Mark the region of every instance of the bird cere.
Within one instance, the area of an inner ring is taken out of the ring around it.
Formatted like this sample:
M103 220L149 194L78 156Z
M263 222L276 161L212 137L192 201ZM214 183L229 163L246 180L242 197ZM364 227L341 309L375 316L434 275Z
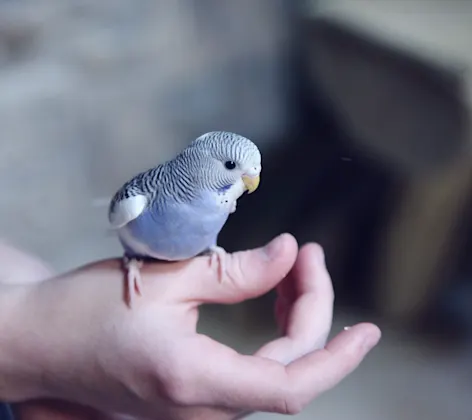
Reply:
M204 253L210 253L210 266L218 271L218 277L221 281L225 272L225 250L217 244L217 238L230 214L235 212L238 198L245 192L252 193L259 187L261 164L261 153L253 142L238 134L222 131L208 132L192 141L190 145L173 159L137 175L124 184L113 197L110 203L108 215L111 226L117 233L124 250L124 264L126 271L128 294L128 302L131 307L136 293L143 295L140 271L145 258L168 261L179 261L189 259Z

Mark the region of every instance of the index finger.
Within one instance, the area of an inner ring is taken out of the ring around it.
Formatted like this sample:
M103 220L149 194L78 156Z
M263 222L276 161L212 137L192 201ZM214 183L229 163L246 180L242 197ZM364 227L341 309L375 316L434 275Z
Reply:
M244 356L204 336L198 338L199 355L206 354L210 357L203 359L197 357L191 361L192 365L182 369L182 374L187 376L178 379L179 387L175 396L176 402L186 405L214 405L238 410L275 412L285 414L295 414L301 411L306 404L323 392L333 387L354 370L380 338L380 331L374 324L359 324L341 333L330 342L325 349L314 351L286 366L275 361L255 356Z
M288 363L314 350L325 346L332 324L334 293L330 276L326 268L321 247L315 244L309 244L302 247L293 269L284 281L295 290L298 296L290 305L283 302L277 302L286 305L285 310L287 319L284 332L286 335L264 345L256 354L276 360L284 363Z

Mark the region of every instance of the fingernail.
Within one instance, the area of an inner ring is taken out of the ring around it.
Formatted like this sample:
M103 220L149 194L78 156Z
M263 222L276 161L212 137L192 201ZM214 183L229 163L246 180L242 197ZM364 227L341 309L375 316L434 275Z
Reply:
M264 253L271 259L273 259L277 257L282 247L282 242L281 238L283 237L283 234L275 238L270 242L263 248Z
M350 330L352 328L349 326L345 326L343 329L346 331Z
M320 245L318 248L317 256L317 260L319 263L324 264L325 262L325 255L322 247Z

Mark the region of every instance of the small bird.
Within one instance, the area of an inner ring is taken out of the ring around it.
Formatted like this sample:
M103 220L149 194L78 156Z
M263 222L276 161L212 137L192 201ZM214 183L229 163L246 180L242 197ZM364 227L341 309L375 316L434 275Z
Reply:
M205 253L211 254L210 264L218 269L220 282L225 271L225 250L217 244L217 238L230 214L236 212L237 200L245 192L252 193L259 187L261 168L261 155L257 146L250 140L240 135L223 131L215 131L204 134L191 142L189 146L173 159L137 175L124 184L114 195L109 206L108 216L111 227L117 231L119 239L124 249L123 261L127 272L128 303L131 308L136 293L142 295L142 283L140 271L145 259L172 261L186 260Z

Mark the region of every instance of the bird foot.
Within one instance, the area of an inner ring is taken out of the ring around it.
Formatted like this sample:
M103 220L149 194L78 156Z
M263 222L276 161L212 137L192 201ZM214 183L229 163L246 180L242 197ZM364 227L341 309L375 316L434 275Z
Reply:
M130 259L124 256L124 265L127 272L128 305L131 309L136 295L137 294L142 296L142 280L140 270L143 265L143 261L133 258Z
M211 254L210 261L210 267L215 269L215 264L218 274L218 281L222 283L226 270L226 256L227 254L224 248L217 246L212 246L209 250Z

